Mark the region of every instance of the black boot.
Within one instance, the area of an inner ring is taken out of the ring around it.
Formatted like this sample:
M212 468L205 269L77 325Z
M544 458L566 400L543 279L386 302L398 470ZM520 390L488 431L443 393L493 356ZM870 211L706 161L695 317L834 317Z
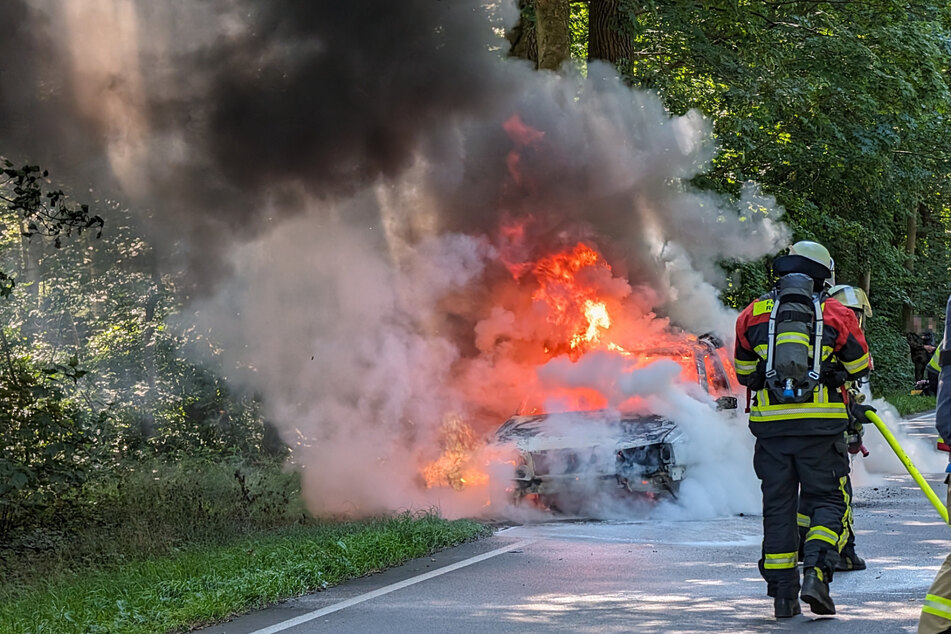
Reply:
M867 566L865 561L856 554L854 547L847 547L843 549L840 555L839 561L836 567L836 571L848 571L865 570Z
M822 571L817 568L809 568L804 570L802 587L800 595L802 600L809 604L812 612L819 615L830 615L835 614L835 605L829 593L829 584L824 580Z
M798 598L780 598L778 597L774 599L774 614L776 619L789 618L801 614L801 610Z

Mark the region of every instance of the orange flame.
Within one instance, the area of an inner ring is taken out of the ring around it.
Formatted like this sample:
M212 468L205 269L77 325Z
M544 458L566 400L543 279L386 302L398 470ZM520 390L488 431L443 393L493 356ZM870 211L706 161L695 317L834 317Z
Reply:
M488 482L488 475L473 464L472 458L479 444L478 440L470 425L457 415L450 415L444 420L441 432L441 445L443 452L438 458L425 466L422 470L421 474L427 488L447 485L457 490L467 486L480 485Z
M612 321L606 301L599 297L600 290L594 282L598 277L599 269L610 276L611 268L595 250L580 241L573 249L542 258L533 267L532 272L539 285L531 298L537 302L544 302L547 308L547 320L554 328L556 339L546 342L546 351L553 356L567 352L573 360L602 341L602 334L611 327Z

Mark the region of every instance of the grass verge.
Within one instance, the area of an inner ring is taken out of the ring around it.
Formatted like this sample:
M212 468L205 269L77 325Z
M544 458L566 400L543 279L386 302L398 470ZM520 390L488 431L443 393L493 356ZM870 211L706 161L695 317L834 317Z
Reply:
M0 610L0 631L41 633L154 632L180 631L219 621L280 600L328 587L489 533L486 527L468 520L447 521L430 514L405 514L394 518L355 523L300 526L244 538L230 545L189 549L174 555L132 561L119 568L66 575L11 592L9 588Z
M905 416L934 409L936 406L936 397L932 396L912 395L906 392L893 392L884 394L882 397L896 408L901 416Z

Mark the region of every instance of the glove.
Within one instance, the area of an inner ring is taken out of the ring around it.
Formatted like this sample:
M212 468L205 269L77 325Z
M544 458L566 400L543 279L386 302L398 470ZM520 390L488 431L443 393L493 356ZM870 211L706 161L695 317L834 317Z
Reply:
M951 446L949 446L943 438L939 437L937 441L937 450L951 453Z
M871 422L867 416L867 412L876 412L877 410L872 406L860 403L850 402L848 409L851 419L857 424L863 425Z
M766 383L766 377L765 364L762 360L757 363L756 369L749 375L747 386L750 390L755 392L764 388Z

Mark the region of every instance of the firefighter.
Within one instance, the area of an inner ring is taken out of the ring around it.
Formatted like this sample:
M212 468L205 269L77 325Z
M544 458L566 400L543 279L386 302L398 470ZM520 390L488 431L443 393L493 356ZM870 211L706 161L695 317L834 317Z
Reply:
M937 634L951 631L951 555L949 555L940 568L927 594L920 618L918 630L919 634ZM940 372L937 394L936 426L939 436L939 447L947 451L948 447L942 439L951 439L951 352L942 352L938 357ZM939 350L948 350L951 343L949 328L951 322L951 297L949 297L946 310L946 319L944 335ZM947 503L951 506L951 464L949 464L945 481L948 486L947 495Z
M805 241L794 244L788 254L774 259L774 271L779 278L776 290L745 307L736 324L735 365L739 381L755 393L748 424L756 440L753 462L763 493L763 543L759 569L767 584L767 595L774 598L774 615L786 619L800 613L799 597L817 614L835 614L835 605L828 591L847 533L849 501L846 486L849 467L846 434L849 415L833 373L816 371L824 360L834 356L843 367L842 380L855 380L868 373L869 360L867 344L853 312L825 294L833 273L833 262L827 249L818 243ZM797 564L798 539L797 514L800 490L813 500L812 521L804 542L803 580L801 586ZM805 353L800 344L807 346L812 369L806 375L790 378L793 355ZM861 423L870 407L853 403L854 414ZM799 323L806 303L814 321Z
M864 334L866 319L872 315L872 309L868 298L863 289L846 285L838 285L829 290L830 295L852 311L855 315L860 328ZM852 509L850 503L847 515L847 540L840 553L837 571L865 570L867 566L864 560L856 554ZM801 492L797 521L799 529L799 561L804 557L803 548L806 536L811 525L812 502L807 495ZM867 375L855 381L846 382L848 397L863 403L872 398ZM848 436L848 452L853 455L862 451L862 438L864 431L862 425L856 421L850 420L847 430ZM844 367L830 359L831 371L837 373L844 373ZM845 491L851 501L852 495L851 477L846 480ZM872 367L871 355L868 367ZM837 378L830 382L838 382Z
M845 306L851 309L856 316L860 329L865 332L868 319L872 316L873 312L868 296L862 288L845 285L839 285L830 289L829 294ZM857 393L860 402L870 401L872 397L869 379L867 375L848 385L851 392ZM869 364L870 371L874 369L874 362L870 355Z

